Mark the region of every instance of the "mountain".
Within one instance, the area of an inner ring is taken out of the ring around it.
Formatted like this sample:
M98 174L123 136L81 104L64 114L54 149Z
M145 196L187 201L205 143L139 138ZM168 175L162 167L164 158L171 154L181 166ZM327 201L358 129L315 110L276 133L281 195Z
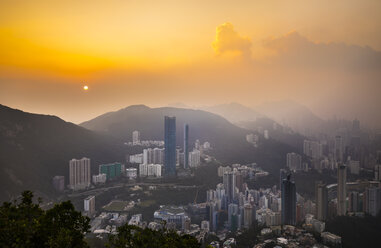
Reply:
M133 105L115 112L110 112L83 123L79 125L90 130L104 133L125 142L132 140L132 132L138 129L141 133L141 139L145 140L149 139L164 140L164 116L176 116L177 138L177 142L182 148L183 140L183 128L185 123L189 124L190 130L190 142L194 143L197 138L202 142L209 141L215 146L222 147L228 145L232 142L238 144L245 144L245 137L247 131L232 124L225 119L219 116L205 111L198 110L168 107L156 108L150 108L144 105Z
M310 110L305 106L289 100L283 100L285 101L270 102L264 103L256 107L255 110L273 119L282 125L291 127L295 131L301 134L306 135L310 135L319 131L324 126L325 122L324 120L317 116Z
M218 160L225 164L238 163L242 164L256 162L265 169L275 173L279 173L279 168L284 166L287 152L296 150L288 145L287 145L272 139L265 140L260 134L260 146L256 148L246 142L246 134L253 132L236 126L219 115L200 110L186 109L166 107L158 108L152 108L142 105L133 105L115 112L110 112L83 123L79 125L85 128L112 136L124 142L132 140L131 133L135 130L141 131L141 139L156 139L163 140L164 132L164 116L176 116L176 121L177 133L176 137L178 146L182 147L183 141L183 126L185 123L189 124L189 138L192 145L197 138L202 142L209 141L213 148L212 153Z
M98 171L97 167L99 163L119 161L123 161L124 153L121 146L113 139L78 126L74 124L66 122L55 116L41 115L28 113L0 105L0 201L7 200L14 196L19 194L22 190L32 190L45 197L49 197L55 195L52 185L52 178L56 175L65 175L65 184L68 184L68 168L69 160L73 158L78 158L87 157L91 158L91 169L94 174Z
M226 104L222 104L213 106L203 107L199 109L201 109L221 116L233 123L237 123L243 121L254 121L258 119L258 118L262 118L265 116L264 115L258 112L253 109L238 103L232 102L234 103Z

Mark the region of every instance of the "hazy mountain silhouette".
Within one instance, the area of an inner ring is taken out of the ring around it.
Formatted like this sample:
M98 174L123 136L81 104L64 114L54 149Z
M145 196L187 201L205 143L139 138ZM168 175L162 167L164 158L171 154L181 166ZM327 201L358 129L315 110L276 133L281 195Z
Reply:
M198 110L168 107L156 108L150 108L144 105L133 105L115 112L110 112L83 123L79 125L91 130L104 133L110 135L123 141L132 141L132 131L137 130L141 131L141 139L149 139L164 140L164 116L176 116L177 138L177 144L182 147L183 137L183 127L185 123L189 124L190 130L190 142L194 143L197 138L202 142L209 141L214 146L224 146L231 142L238 144L245 144L245 136L248 131L234 125L220 116L204 111Z
M73 158L78 158L87 157L91 158L91 168L93 173L97 173L99 163L108 162L112 162L123 158L123 153L120 146L110 138L96 133L71 123L66 122L57 117L53 116L34 114L28 113L1 105L0 107L0 200L8 200L12 196L18 195L24 189L32 190L43 195L54 195L54 191L52 185L52 177L56 175L65 175L65 183L68 184L69 160Z
M218 115L200 110L186 109L166 107L158 108L152 108L142 105L133 105L115 112L110 112L88 121L81 124L80 125L91 130L104 133L110 135L123 141L131 141L133 130L140 130L142 139L158 139L163 140L164 132L164 115L176 116L177 134L177 142L178 146L182 147L183 139L183 127L184 123L189 124L190 131L189 132L190 141L193 146L195 140L198 139L202 142L209 141L213 148L212 154L216 156L220 161L227 164L232 163L247 163L256 162L268 170L278 174L279 167L284 167L287 152L296 150L290 146L277 141L271 138L271 130L269 140L265 140L261 134L260 139L261 145L256 149L250 144L246 142L246 134L253 132L235 125Z
M228 120L233 123L237 123L243 121L251 121L256 120L259 118L264 118L265 116L251 108L235 102L232 103L216 105L212 106L205 107L201 107L201 109L209 112L217 114L222 116Z
M317 116L310 110L305 106L295 102L288 100L284 100L286 101L270 102L264 103L256 107L255 110L273 119L279 123L283 125L291 127L295 131L300 133L304 135L308 135L312 132L316 132L322 128L325 122L324 120Z

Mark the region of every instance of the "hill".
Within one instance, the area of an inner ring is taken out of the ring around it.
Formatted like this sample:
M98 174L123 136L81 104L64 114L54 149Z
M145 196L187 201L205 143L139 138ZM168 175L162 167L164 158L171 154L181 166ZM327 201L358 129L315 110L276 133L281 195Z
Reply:
M303 146L303 136L295 132L289 127L285 127L281 125L277 122L263 114L249 107L242 105L238 103L232 103L228 104L224 104L201 108L204 110L220 115L225 118L239 127L252 131L258 131L262 134L264 130L268 130L271 134L271 138L277 141L291 146L298 150L298 152L302 152L301 149Z
M206 107L202 107L201 109L209 112L217 114L225 118L231 122L236 123L244 121L254 121L258 119L258 118L262 118L266 116L258 112L253 109L238 103L232 102L234 103L227 104L223 104L212 106Z
M324 120L317 116L310 110L305 106L289 100L284 101L270 102L264 103L256 107L255 110L271 118L281 124L285 126L291 127L294 131L307 136L315 133L322 129L325 124Z
M195 140L198 139L202 142L209 141L213 148L212 154L220 161L227 164L234 163L247 163L256 162L268 170L278 173L280 167L283 167L285 163L286 153L295 150L288 145L279 142L272 139L266 140L261 135L261 144L259 148L255 148L246 141L246 134L253 132L236 126L219 115L200 110L187 109L167 107L159 108L152 108L142 105L133 105L115 112L107 113L89 121L79 124L83 127L112 136L123 141L132 141L131 133L135 130L140 130L142 139L158 139L163 140L164 132L164 116L176 116L177 138L177 145L182 147L183 141L183 127L184 123L188 123L190 128L189 135L190 142L193 146Z
M124 153L121 146L111 138L96 133L71 123L66 122L55 116L41 115L28 113L0 105L0 201L8 200L12 197L19 194L24 189L32 190L45 197L54 196L55 193L52 187L51 181L53 176L58 175L65 175L65 183L68 184L68 168L69 160L73 158L78 158L87 157L91 158L91 167L92 173L97 173L99 163L118 161L123 161Z

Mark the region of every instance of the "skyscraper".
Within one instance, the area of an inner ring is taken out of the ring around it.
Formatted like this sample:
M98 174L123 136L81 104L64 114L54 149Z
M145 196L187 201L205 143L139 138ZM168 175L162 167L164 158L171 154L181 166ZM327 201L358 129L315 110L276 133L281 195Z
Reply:
M371 215L375 216L380 213L381 209L381 187L375 187L373 188L367 188L365 192L366 197L365 198L365 211Z
M296 223L296 188L295 184L291 179L291 175L288 175L287 178L282 181L282 185L281 200L282 207L281 211L282 215L281 214L282 221L282 225L295 225Z
M301 163L302 159L300 155L295 153L287 153L287 167L292 171L297 171L301 170Z
M133 131L132 134L133 145L136 145L140 143L140 132L138 131Z
M224 186L226 191L227 199L228 203L230 203L234 202L235 197L236 179L236 173L235 171L225 172L223 179Z
M338 177L337 194L337 215L345 215L347 211L346 206L346 166L342 164L340 164L338 168L337 177Z
M282 188L283 180L286 179L287 175L287 171L284 169L280 169L280 181L279 188L282 192Z
M253 218L253 208L251 204L247 203L244 206L244 224L245 228L250 228L252 224Z
M335 138L334 149L334 157L336 161L337 162L343 162L343 140L341 136L337 135Z
M315 186L316 187L315 191L316 209L316 218L321 221L325 221L327 219L328 207L328 191L326 185L321 182L317 182Z
M165 166L165 175L168 176L175 176L176 174L176 117L173 117L165 116L165 128L164 132L165 152L165 158L164 162Z
M69 187L74 190L84 189L85 188L90 186L91 181L90 170L91 172L90 163L90 159L88 158L83 158L79 160L73 159L69 161Z
M184 169L185 169L189 168L189 137L189 128L188 124L184 124L184 148L183 146L184 152Z

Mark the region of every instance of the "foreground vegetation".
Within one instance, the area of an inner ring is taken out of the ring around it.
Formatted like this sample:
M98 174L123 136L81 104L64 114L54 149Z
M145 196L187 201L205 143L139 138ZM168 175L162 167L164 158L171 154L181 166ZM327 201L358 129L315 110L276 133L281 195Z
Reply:
M74 208L73 204L69 201L62 202L54 205L54 207L48 210L44 210L40 207L41 199L33 200L33 193L29 191L24 191L19 201L9 202L5 202L0 208L0 247L60 247L75 248L90 247L85 240L85 233L89 232L90 224L89 226L90 219L84 216ZM154 231L148 228L144 229L134 226L126 225L118 228L118 235L109 235L109 241L105 247L115 248L124 247L122 248L134 247L141 248L150 247L154 248L164 247L171 248L184 247L195 248L201 246L194 237L187 235L178 235L175 231L165 230Z
M381 213L379 213L377 217L371 216L368 215L364 217L344 216L338 216L331 220L326 223L326 230L330 232L334 233L342 237L342 244L344 248L371 247L380 247L381 227Z

